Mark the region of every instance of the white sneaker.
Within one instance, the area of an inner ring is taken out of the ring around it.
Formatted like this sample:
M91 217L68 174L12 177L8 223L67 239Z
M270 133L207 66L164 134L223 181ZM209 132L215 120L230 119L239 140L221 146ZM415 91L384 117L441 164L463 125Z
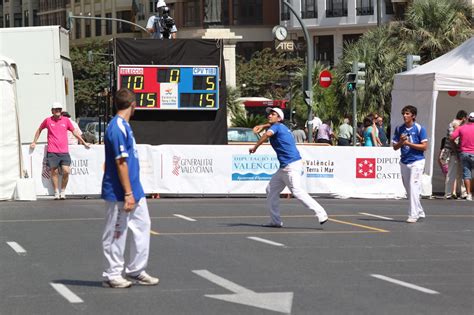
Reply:
M471 201L472 201L472 194L467 194L466 199L466 200Z
M263 227L278 228L282 228L283 226L283 222L277 223L273 222L269 222L269 223L262 224L261 226Z
M323 215L325 216L320 218L318 216L318 218L320 225L322 225L328 221L328 217L327 215Z
M60 193L57 191L55 191L54 194L54 200L59 200L60 198Z
M415 223L419 220L417 218L407 217L409 218L405 221L408 223Z
M117 277L119 278L108 279L110 280L104 280L102 284L103 287L112 288L128 288L132 286L132 282L122 277Z
M66 199L65 191L61 191L59 195L59 199L64 200Z
M142 271L139 275L135 276L127 275L127 279L128 278L137 283L141 285L149 285L147 286L157 285L159 282L159 278L151 276L144 271Z

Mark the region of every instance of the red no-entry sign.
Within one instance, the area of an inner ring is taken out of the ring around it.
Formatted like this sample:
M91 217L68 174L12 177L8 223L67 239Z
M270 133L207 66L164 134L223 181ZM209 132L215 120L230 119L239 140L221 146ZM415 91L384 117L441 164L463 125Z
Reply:
M319 85L324 88L326 88L330 86L332 82L332 77L331 73L327 70L325 70L321 72L319 78Z

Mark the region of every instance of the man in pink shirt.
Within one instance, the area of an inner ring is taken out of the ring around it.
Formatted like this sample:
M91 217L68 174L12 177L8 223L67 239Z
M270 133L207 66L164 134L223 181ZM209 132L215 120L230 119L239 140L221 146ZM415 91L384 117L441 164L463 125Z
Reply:
M460 139L460 157L463 168L463 177L466 188L467 194L468 194L466 200L472 201L471 181L472 177L472 171L474 164L474 112L470 112L467 123L457 128L451 135L451 139L454 140L459 137Z
M85 142L68 118L61 115L62 111L62 105L58 102L54 102L51 109L53 115L44 120L37 130L33 141L30 146L34 150L37 141L43 129L48 129L47 140L47 161L48 165L51 169L51 175L54 191L54 200L65 199L65 190L68 182L68 178L70 170L71 159L69 154L68 139L67 131L71 131L86 148L89 148L89 144ZM61 191L59 193L59 167L61 167L62 171Z

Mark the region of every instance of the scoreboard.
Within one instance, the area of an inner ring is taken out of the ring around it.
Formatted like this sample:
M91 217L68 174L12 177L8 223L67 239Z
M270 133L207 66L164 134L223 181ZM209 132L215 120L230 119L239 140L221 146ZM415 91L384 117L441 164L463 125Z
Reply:
M119 65L117 73L118 75L118 87L131 89L135 93L137 102L136 109L153 110L215 110L219 109L219 70L218 66L194 66L172 65Z

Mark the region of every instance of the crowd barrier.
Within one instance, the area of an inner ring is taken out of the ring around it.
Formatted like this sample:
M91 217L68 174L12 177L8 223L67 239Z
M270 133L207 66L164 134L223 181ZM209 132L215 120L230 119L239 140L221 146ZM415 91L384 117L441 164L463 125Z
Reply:
M269 145L262 145L255 154L248 154L249 145L137 145L141 168L140 173L142 183L147 194L195 195L254 195L265 194L265 188L269 180L280 166L273 150ZM311 146L297 146L304 160L304 183L308 192L312 194L325 194L340 198L404 198L405 194L401 179L399 163L399 153L391 148ZM79 145L69 146L72 160L70 177L66 192L69 195L100 195L104 164L104 149L102 145L95 145L88 149ZM50 178L50 172L45 160L46 145L37 145L36 150L30 150L26 144L23 148L24 165L31 177L35 180L36 192L38 196L52 195L53 191Z

